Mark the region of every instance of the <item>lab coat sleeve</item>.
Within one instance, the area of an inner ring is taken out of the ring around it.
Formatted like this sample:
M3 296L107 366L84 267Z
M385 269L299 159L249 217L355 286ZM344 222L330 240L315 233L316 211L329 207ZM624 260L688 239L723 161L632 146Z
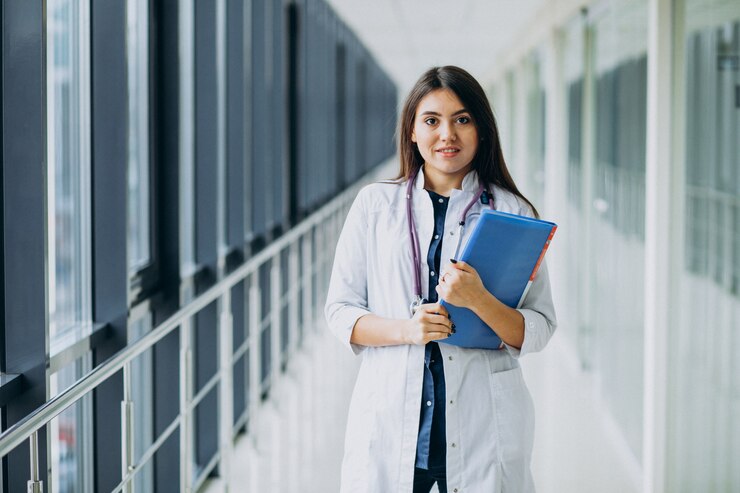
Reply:
M520 349L505 344L506 349L515 359L531 352L541 351L546 345L553 334L557 324L546 261L544 258L521 307L517 310L524 316L524 341ZM533 216L531 209L523 204L520 215Z
M325 308L325 315L329 328L342 344L356 354L360 354L366 346L352 344L350 340L355 323L361 317L369 313L367 298L367 233L368 227L366 211L363 202L365 189L363 189L353 203L346 219L337 244Z
M541 265L521 308L517 309L524 316L524 339L521 350L505 344L506 349L514 358L518 358L528 353L542 350L546 345L554 332L557 325L550 287L549 277L546 264L544 260Z

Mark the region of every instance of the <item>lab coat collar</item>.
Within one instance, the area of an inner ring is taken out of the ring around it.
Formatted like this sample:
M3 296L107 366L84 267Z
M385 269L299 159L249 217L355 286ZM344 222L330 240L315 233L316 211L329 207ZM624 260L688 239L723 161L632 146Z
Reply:
M476 171L472 170L466 174L463 180L462 185L462 191L472 193L476 192L479 186L479 181L478 176ZM424 189L425 182L424 171L423 165L420 171L417 175L414 185L414 188L418 190Z

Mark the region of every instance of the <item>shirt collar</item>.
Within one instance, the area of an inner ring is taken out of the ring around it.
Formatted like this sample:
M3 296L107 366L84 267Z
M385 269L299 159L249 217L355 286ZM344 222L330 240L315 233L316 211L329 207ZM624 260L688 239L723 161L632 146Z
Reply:
M472 170L466 174L463 180L462 185L462 191L472 193L476 192L479 186L479 181L478 176L476 171ZM424 189L425 179L423 165L416 177L414 188L418 190Z

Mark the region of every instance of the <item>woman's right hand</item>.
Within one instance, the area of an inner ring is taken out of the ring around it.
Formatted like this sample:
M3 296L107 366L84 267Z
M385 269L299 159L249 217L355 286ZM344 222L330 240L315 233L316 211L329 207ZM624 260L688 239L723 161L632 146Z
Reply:
M445 339L455 332L454 326L445 307L438 303L422 304L417 310L412 318L406 321L402 328L404 332L403 337L407 344L424 345L431 341Z

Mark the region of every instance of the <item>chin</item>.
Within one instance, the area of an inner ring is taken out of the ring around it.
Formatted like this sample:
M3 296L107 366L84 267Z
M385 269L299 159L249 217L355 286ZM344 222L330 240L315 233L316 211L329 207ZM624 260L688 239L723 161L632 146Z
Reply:
M442 173L454 175L461 174L466 174L473 167L469 164L463 165L456 165L452 163L436 163L431 165L432 168L437 171Z

